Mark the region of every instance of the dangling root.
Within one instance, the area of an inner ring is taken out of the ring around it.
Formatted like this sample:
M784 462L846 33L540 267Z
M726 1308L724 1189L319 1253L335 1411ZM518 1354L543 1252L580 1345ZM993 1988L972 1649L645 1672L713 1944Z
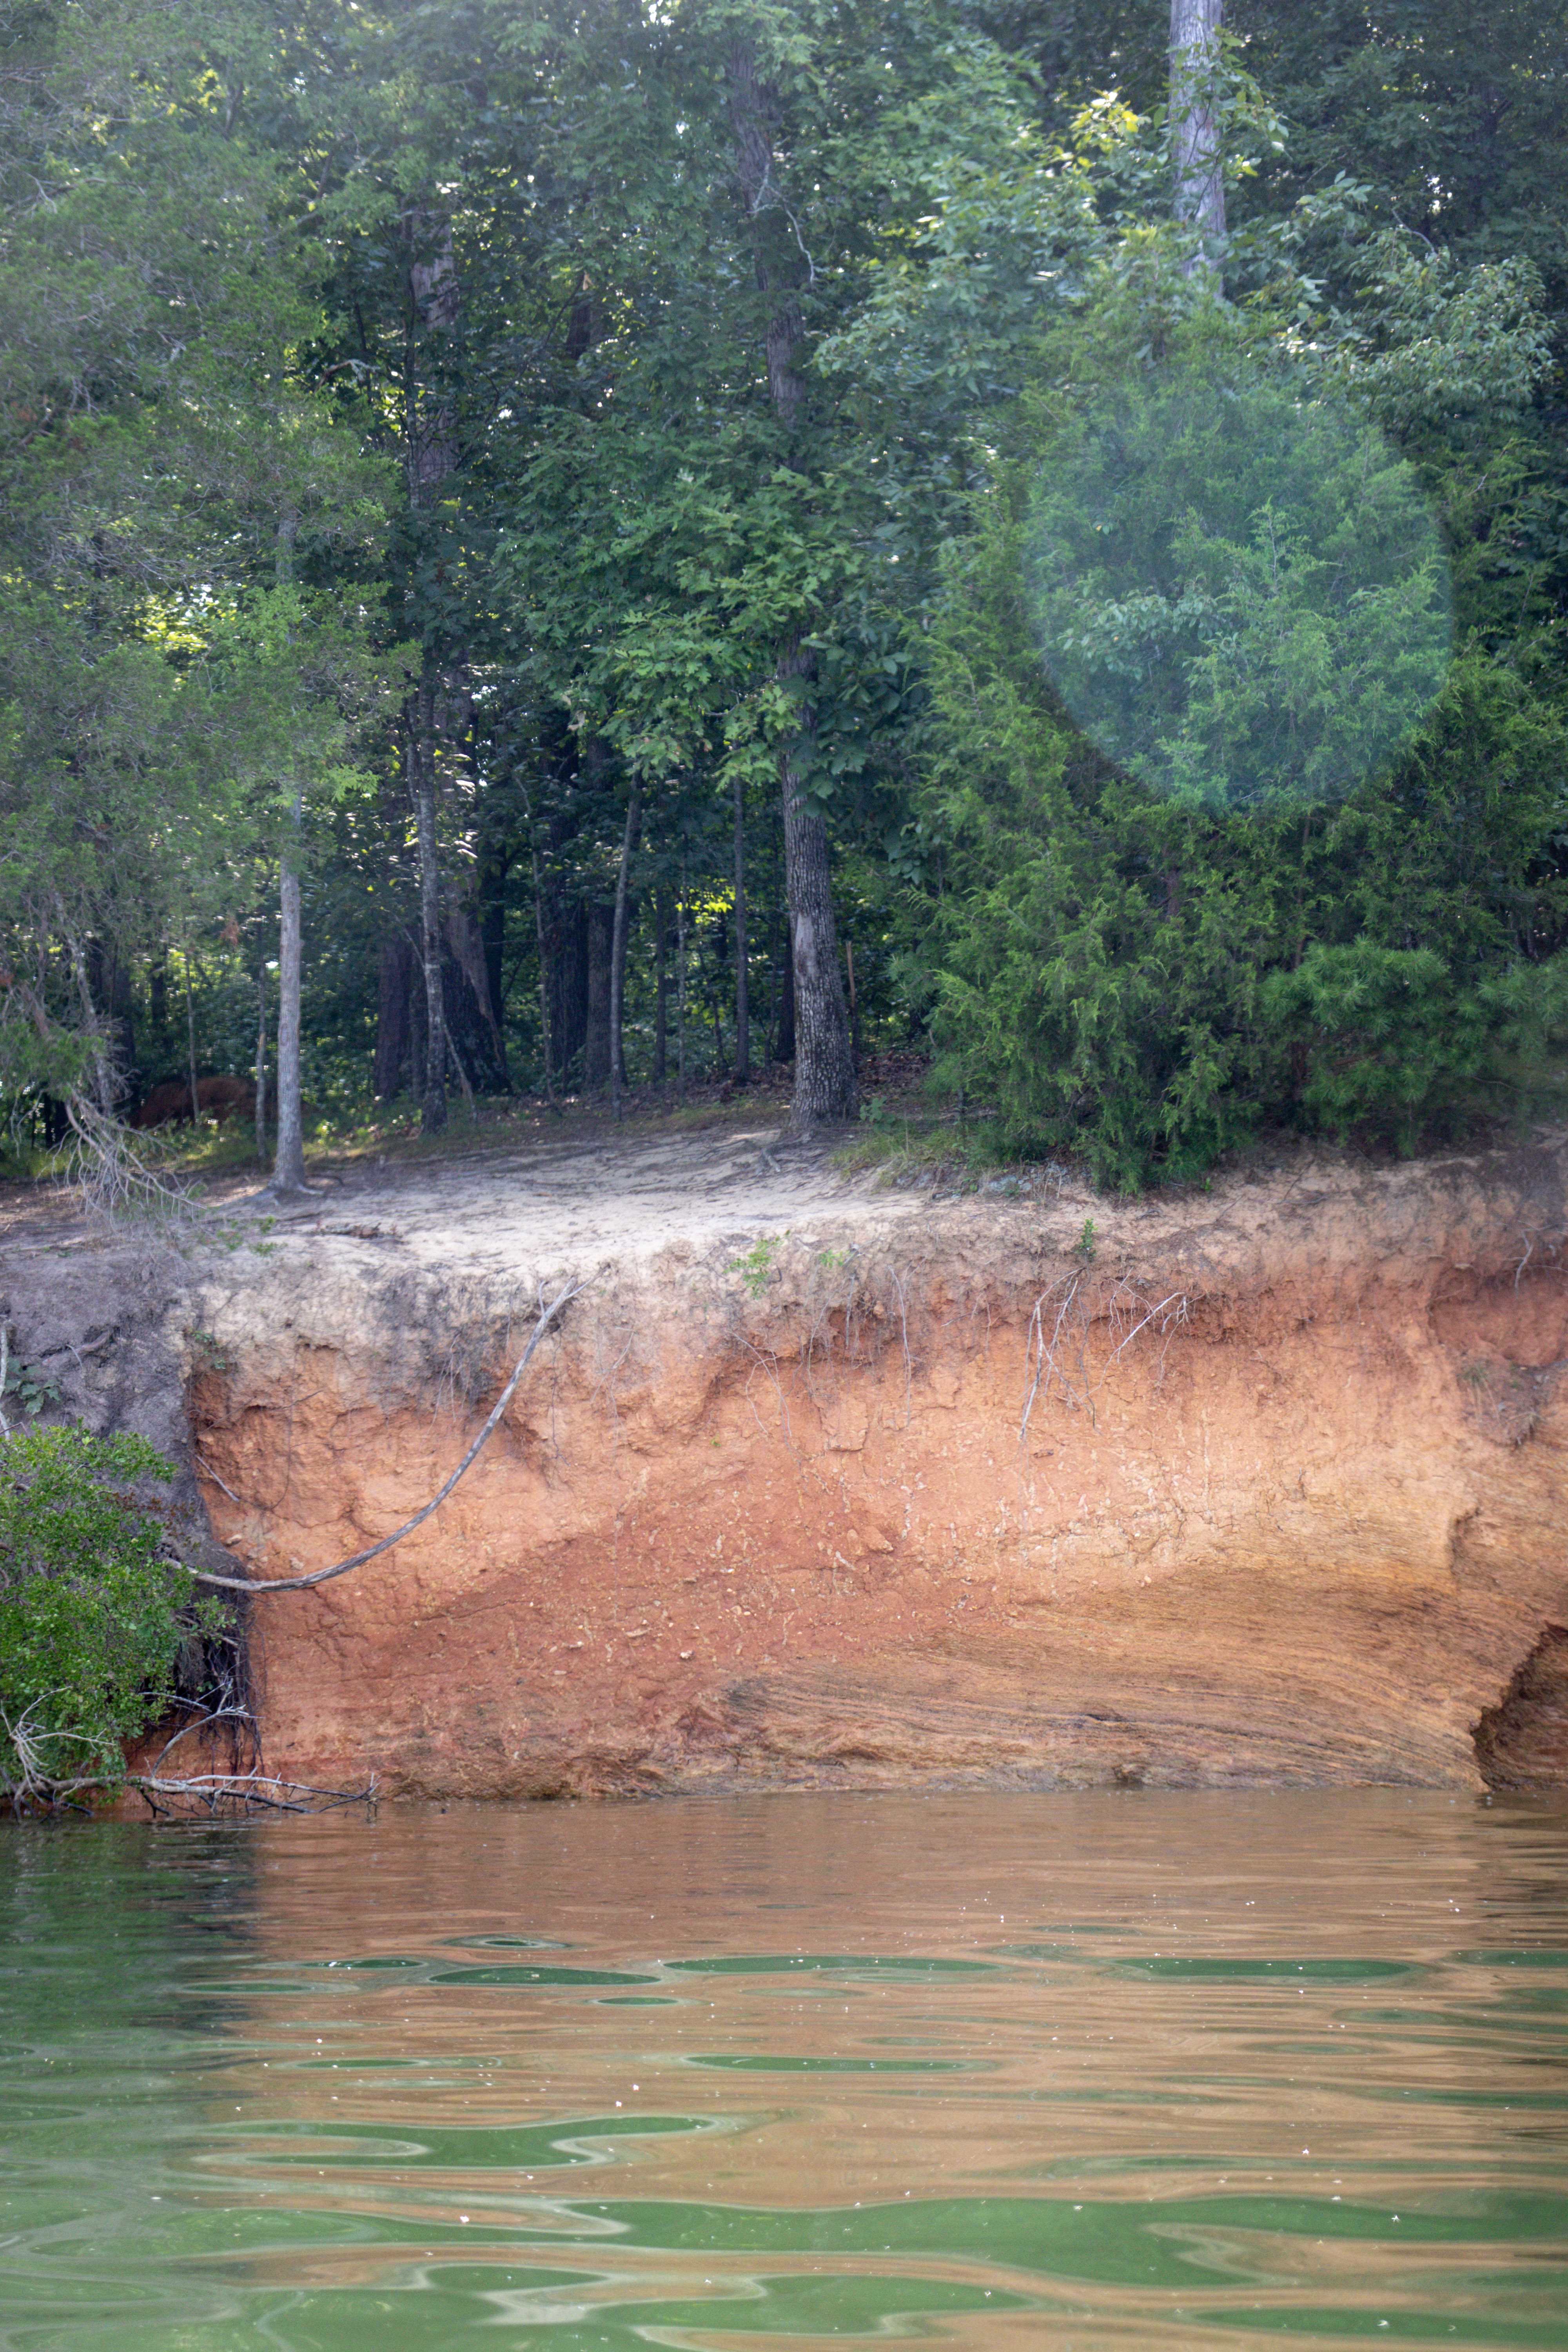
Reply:
M153 1217L164 1223L187 1222L204 1213L193 1200L188 1187L156 1171L121 1120L106 1113L86 1095L75 1093L67 1097L66 1109L73 1138L68 1162L68 1180L79 1192L85 1213L110 1227L137 1218Z
M567 1282L548 1305L541 1303L539 1317L527 1345L486 1421L458 1464L434 1496L398 1528L376 1543L329 1567L291 1577L258 1580L228 1577L195 1569L189 1572L200 1583L248 1594L302 1590L326 1582L363 1565L402 1542L437 1511L472 1465L498 1425L547 1328L585 1285L574 1279Z

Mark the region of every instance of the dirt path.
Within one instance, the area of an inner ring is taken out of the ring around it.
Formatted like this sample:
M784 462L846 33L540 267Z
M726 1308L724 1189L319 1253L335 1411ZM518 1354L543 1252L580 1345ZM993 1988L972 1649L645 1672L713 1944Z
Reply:
M323 1184L316 1202L280 1215L277 1231L292 1234L345 1233L397 1245L420 1265L447 1265L456 1257L474 1270L567 1261L645 1260L679 1240L701 1255L716 1244L743 1246L759 1235L823 1220L878 1226L919 1215L927 1195L877 1189L867 1176L847 1177L832 1166L831 1141L787 1142L777 1127L708 1129L489 1149L431 1160L372 1162Z

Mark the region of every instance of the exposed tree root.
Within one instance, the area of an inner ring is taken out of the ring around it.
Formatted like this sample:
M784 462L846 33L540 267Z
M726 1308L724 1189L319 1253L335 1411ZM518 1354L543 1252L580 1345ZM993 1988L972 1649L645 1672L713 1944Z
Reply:
M78 1093L67 1097L66 1109L72 1135L69 1175L88 1215L110 1228L136 1219L153 1219L164 1223L187 1223L204 1214L186 1185L174 1181L157 1169L121 1119L104 1111L87 1096Z
M195 1569L189 1572L200 1583L248 1594L305 1589L329 1581L363 1565L402 1542L436 1512L472 1465L504 1415L507 1407L547 1328L585 1285L574 1279L568 1282L546 1306L542 1297L539 1317L527 1345L486 1421L458 1465L434 1496L398 1528L372 1546L326 1568L288 1578L256 1580L228 1577Z
M1096 1400L1111 1370L1140 1334L1150 1328L1163 1340L1189 1318L1189 1303L1185 1293L1174 1292L1154 1300L1124 1276L1107 1293L1092 1286L1088 1272L1076 1272L1049 1287L1037 1298L1027 1328L1026 1385L1018 1433L1019 1444L1025 1443L1036 1402L1048 1398L1054 1383L1070 1409L1086 1411L1092 1425L1096 1420ZM1104 1323L1113 1344L1099 1366L1090 1364L1089 1337L1095 1323Z

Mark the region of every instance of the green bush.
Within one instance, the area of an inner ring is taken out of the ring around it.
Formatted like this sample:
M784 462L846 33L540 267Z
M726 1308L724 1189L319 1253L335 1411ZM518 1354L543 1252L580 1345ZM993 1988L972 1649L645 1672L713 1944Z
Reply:
M226 1616L221 1602L193 1601L190 1573L166 1556L164 1528L128 1489L144 1480L169 1481L174 1469L148 1442L134 1435L97 1438L78 1425L37 1427L0 1438L0 1788L15 1801L84 1779L116 1784L123 1776L122 1745L157 1719L171 1701L181 1645L194 1635L216 1634Z

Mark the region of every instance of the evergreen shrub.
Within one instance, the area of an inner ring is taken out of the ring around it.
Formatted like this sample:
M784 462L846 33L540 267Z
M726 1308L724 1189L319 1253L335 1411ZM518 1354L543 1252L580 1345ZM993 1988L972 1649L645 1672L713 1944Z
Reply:
M15 1800L84 1779L114 1785L123 1778L123 1744L159 1719L174 1696L179 1653L187 1639L219 1633L226 1613L216 1600L193 1601L190 1573L168 1557L166 1533L158 1517L129 1491L142 1482L172 1480L174 1466L146 1441L131 1433L100 1438L75 1425L48 1425L0 1437L0 1787Z
M947 592L926 640L935 725L921 817L942 846L942 890L923 960L932 994L937 1079L996 1107L998 1144L1009 1153L1082 1152L1100 1182L1133 1190L1161 1177L1192 1176L1269 1127L1380 1139L1405 1151L1441 1139L1480 1114L1518 1113L1542 1098L1568 1032L1568 734L1552 693L1533 688L1527 660L1460 618L1458 642L1434 704L1394 759L1356 780L1339 772L1333 796L1289 792L1287 739L1269 730L1268 680L1247 686L1248 753L1273 761L1267 787L1244 799L1189 787L1202 729L1170 709L1142 737L1144 778L1166 762L1158 790L1092 743L1071 717L1041 652L1041 504L1060 428L1047 422L982 496L975 534L951 551ZM1419 550L1397 572L1425 630L1437 607L1419 600ZM1340 494L1353 496L1360 460L1341 467ZM1212 465L1225 465L1224 436L1205 440ZM1228 512L1226 486L1214 484L1213 508Z

